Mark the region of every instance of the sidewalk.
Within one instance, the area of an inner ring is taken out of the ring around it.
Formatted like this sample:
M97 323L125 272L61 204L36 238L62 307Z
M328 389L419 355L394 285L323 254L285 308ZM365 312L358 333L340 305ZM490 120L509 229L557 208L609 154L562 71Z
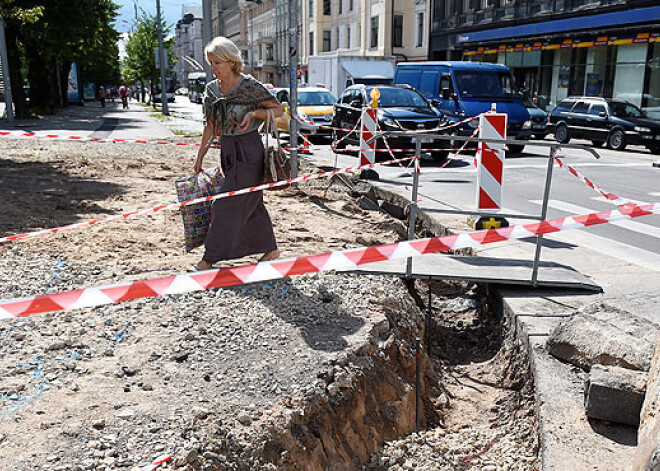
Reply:
M108 138L135 139L159 139L170 138L175 135L169 128L150 115L155 112L151 108L147 108L134 101L129 101L129 110L122 109L120 100L113 102L107 102L105 109L97 102L86 102L83 106L73 105L57 111L55 115L49 115L34 119L16 120L11 123L6 120L0 120L0 129L28 131L40 134L52 134L64 137L74 136Z

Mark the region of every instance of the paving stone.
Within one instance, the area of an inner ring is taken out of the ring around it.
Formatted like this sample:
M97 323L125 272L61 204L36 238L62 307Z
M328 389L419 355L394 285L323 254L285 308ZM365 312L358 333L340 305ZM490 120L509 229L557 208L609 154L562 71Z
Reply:
M585 411L587 416L591 418L637 426L639 423L646 385L646 374L642 372L611 366L596 365L592 366L585 391Z

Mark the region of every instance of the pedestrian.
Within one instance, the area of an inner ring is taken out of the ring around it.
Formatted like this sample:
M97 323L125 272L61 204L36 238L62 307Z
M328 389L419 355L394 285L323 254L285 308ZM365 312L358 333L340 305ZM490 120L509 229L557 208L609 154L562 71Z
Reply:
M244 65L239 49L232 41L224 37L216 37L205 48L205 56L216 79L207 84L203 101L204 123L202 142L193 168L196 173L201 172L204 158L216 135L220 134L220 163L225 179L219 191L226 192L263 184L264 160L264 147L258 129L267 118L268 108L273 108L276 117L282 116L282 106L274 96L254 77L242 73ZM214 201L212 206L211 221L205 242L205 253L196 268L200 270L210 269L217 261L242 257L257 253L263 253L260 262L278 258L279 254L271 220L264 204L263 195L260 191Z
M123 109L128 109L128 91L126 87L122 84L119 89L119 95L121 99L122 103Z
M102 86L99 87L98 96L99 100L101 104L101 107L105 108L105 102L107 98L108 95L106 89Z

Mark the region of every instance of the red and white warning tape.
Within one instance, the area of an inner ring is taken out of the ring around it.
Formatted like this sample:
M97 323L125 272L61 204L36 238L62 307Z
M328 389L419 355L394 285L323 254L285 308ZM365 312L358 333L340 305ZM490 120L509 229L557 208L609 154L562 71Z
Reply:
M105 218L86 221L63 226L26 233L13 235L0 238L0 243L22 239L31 238L46 234L61 232L68 230L106 223L112 221L126 219L132 217L155 213L165 210L175 210L185 206L236 196L253 192L265 190L294 183L323 178L342 173L351 173L363 169L392 164L416 158L415 155L403 158L384 162L363 165L356 167L351 167L313 174L308 174L303 176L232 191L211 196L198 198L182 202L156 206L148 209L136 210L126 213Z
M30 138L50 140L71 140L81 142L102 142L125 143L153 144L158 145L190 146L195 147L199 147L200 143L192 143L161 141L139 140L109 138L104 138L77 136L62 136L55 134L47 134L43 135L34 133L19 131L12 131L0 130L0 137L17 138ZM212 145L209 147L220 147L217 145Z
M479 119L479 115L467 118L461 121L444 126L436 127L438 128L419 130L402 130L397 132L404 134L422 134L435 133L460 126L476 119ZM308 119L298 116L294 118L301 123L312 125L320 129L333 130L348 132L352 132L352 130L331 126L319 124ZM366 109L366 108L361 109L363 115Z
M583 175L572 167L562 162L562 160L556 155L554 155L554 160L559 166L561 168L567 171L591 188L613 203L617 205L630 204L635 204L635 203L620 197L601 188L594 183L588 178Z
M157 457L153 462L138 469L140 470L137 471L152 471L156 469L161 465L166 463L172 460L172 456L170 455L163 455L158 457Z
M0 301L0 319L9 319L43 313L99 306L150 297L178 294L284 278L296 275L334 270L348 270L364 264L479 246L492 243L573 229L579 229L623 219L627 219L660 213L660 202L643 206L627 205L613 210L508 227L432 238L420 239L376 246L359 248L232 267L223 268L118 284L86 288L46 295Z

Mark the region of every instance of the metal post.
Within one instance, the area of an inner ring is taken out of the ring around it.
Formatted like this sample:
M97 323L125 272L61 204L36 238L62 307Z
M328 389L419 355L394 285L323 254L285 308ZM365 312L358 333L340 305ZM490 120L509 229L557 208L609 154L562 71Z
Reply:
M297 45L298 47L298 0L289 0L289 26L290 40L289 44L290 64L290 100L289 104L290 116L290 145L291 149L290 153L291 161L291 177L296 178L298 171L298 133L299 127L296 119L297 113L297 82L298 60Z
M545 186L541 214L541 222L545 221L547 216L547 210L550 191L554 160L554 157L558 147L551 147L550 149L547 168ZM541 234L537 236L535 255L533 263L532 280L532 285L536 287L537 286L538 268L543 239L543 235Z
M419 163L421 156L421 138L419 134L416 137L416 157L414 163L413 183L409 220L408 235L408 239L411 240L415 238L415 229L417 209L418 190L419 178ZM412 257L407 258L406 277L410 278L412 274Z
M2 71L4 87L5 98L7 118L10 122L14 121L13 102L11 83L9 69L9 64L5 33L4 21L1 15L0 17L0 59L2 63ZM2 8L0 8L1 13Z
M213 39L212 18L212 0L202 0L202 14L203 18L202 25L202 40L204 47L210 43ZM208 63L205 59L203 62L204 69L206 73L207 82L209 82L215 78L212 73Z
M162 114L169 115L168 103L166 93L165 64L166 56L163 49L162 26L161 17L160 0L156 0L157 16L158 37L159 51L159 56L161 84L161 96Z
M419 339L417 339L415 348L416 368L416 387L415 410L415 427L418 431L421 427L420 422L421 416L420 412L421 406L421 348L420 344Z

